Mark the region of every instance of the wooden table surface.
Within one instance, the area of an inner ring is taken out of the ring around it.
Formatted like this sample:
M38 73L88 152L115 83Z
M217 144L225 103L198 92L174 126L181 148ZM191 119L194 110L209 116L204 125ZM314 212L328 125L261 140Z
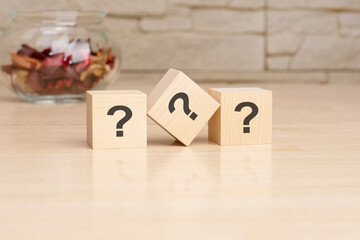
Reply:
M207 126L189 147L183 147L153 122L149 120L148 133L148 149L107 150L93 150L88 147L86 141L85 103L49 105L25 103L2 87L0 93L0 240L83 239L287 239L360 239L360 85L334 84L330 85L292 84L208 84L201 87L233 87L252 86L273 89L274 106L273 145L264 146L241 146L223 147L207 141ZM124 77L113 89L138 89L148 93L156 82L154 79L134 79Z

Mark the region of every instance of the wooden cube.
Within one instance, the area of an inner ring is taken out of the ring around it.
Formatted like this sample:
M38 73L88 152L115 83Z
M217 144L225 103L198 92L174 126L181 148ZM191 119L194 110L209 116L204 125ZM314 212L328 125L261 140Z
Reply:
M125 148L146 147L147 143L147 137L146 94L136 90L107 90L105 91L88 91L86 95L87 107L87 134L88 144L94 149Z
M182 72L174 69L169 69L160 81L148 96L148 116L175 138L185 145L188 146L219 107L219 103L215 100L199 86Z
M261 144L270 144L272 141L272 92L268 90L257 88L212 88L207 92L212 96L221 104L221 106L209 121L208 132L209 130L209 140L213 141L221 145Z

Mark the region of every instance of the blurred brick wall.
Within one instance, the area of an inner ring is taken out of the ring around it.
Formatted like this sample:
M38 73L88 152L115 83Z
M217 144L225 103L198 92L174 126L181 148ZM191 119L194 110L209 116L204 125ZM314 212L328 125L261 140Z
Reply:
M10 22L8 15L9 10L43 9L51 8L105 9L110 13L105 23L121 44L123 53L123 70L129 73L158 72L171 67L198 74L197 77L205 79L209 78L231 80L253 80L316 81L320 82L333 81L360 81L360 0L101 0L59 0L55 1L33 0L0 0L1 8L0 30L4 29Z

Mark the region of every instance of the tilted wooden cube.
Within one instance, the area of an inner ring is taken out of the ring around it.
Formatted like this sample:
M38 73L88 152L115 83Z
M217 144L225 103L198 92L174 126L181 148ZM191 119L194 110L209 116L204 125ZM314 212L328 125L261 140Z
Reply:
M215 100L199 86L182 72L174 69L169 69L160 81L148 96L148 116L157 123L170 134L186 146L188 146L219 107L219 103Z
M209 130L209 139L221 145L261 144L270 144L272 141L272 92L268 90L257 88L212 88L208 90L209 94L215 98L221 105L221 106L209 121L208 132Z
M86 95L87 107L87 134L88 144L94 149L127 148L146 147L147 143L147 137L146 94L136 90L107 90L105 91L88 91Z

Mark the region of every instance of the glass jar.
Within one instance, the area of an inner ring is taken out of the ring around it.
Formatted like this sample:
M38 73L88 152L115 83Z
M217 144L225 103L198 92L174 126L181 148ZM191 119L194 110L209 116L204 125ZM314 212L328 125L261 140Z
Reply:
M22 98L32 102L54 102L75 101L84 99L86 91L92 89L103 89L117 78L121 64L120 51L112 40L103 23L106 13L101 11L55 10L47 11L33 11L21 12L13 16L13 24L0 38L0 78Z

